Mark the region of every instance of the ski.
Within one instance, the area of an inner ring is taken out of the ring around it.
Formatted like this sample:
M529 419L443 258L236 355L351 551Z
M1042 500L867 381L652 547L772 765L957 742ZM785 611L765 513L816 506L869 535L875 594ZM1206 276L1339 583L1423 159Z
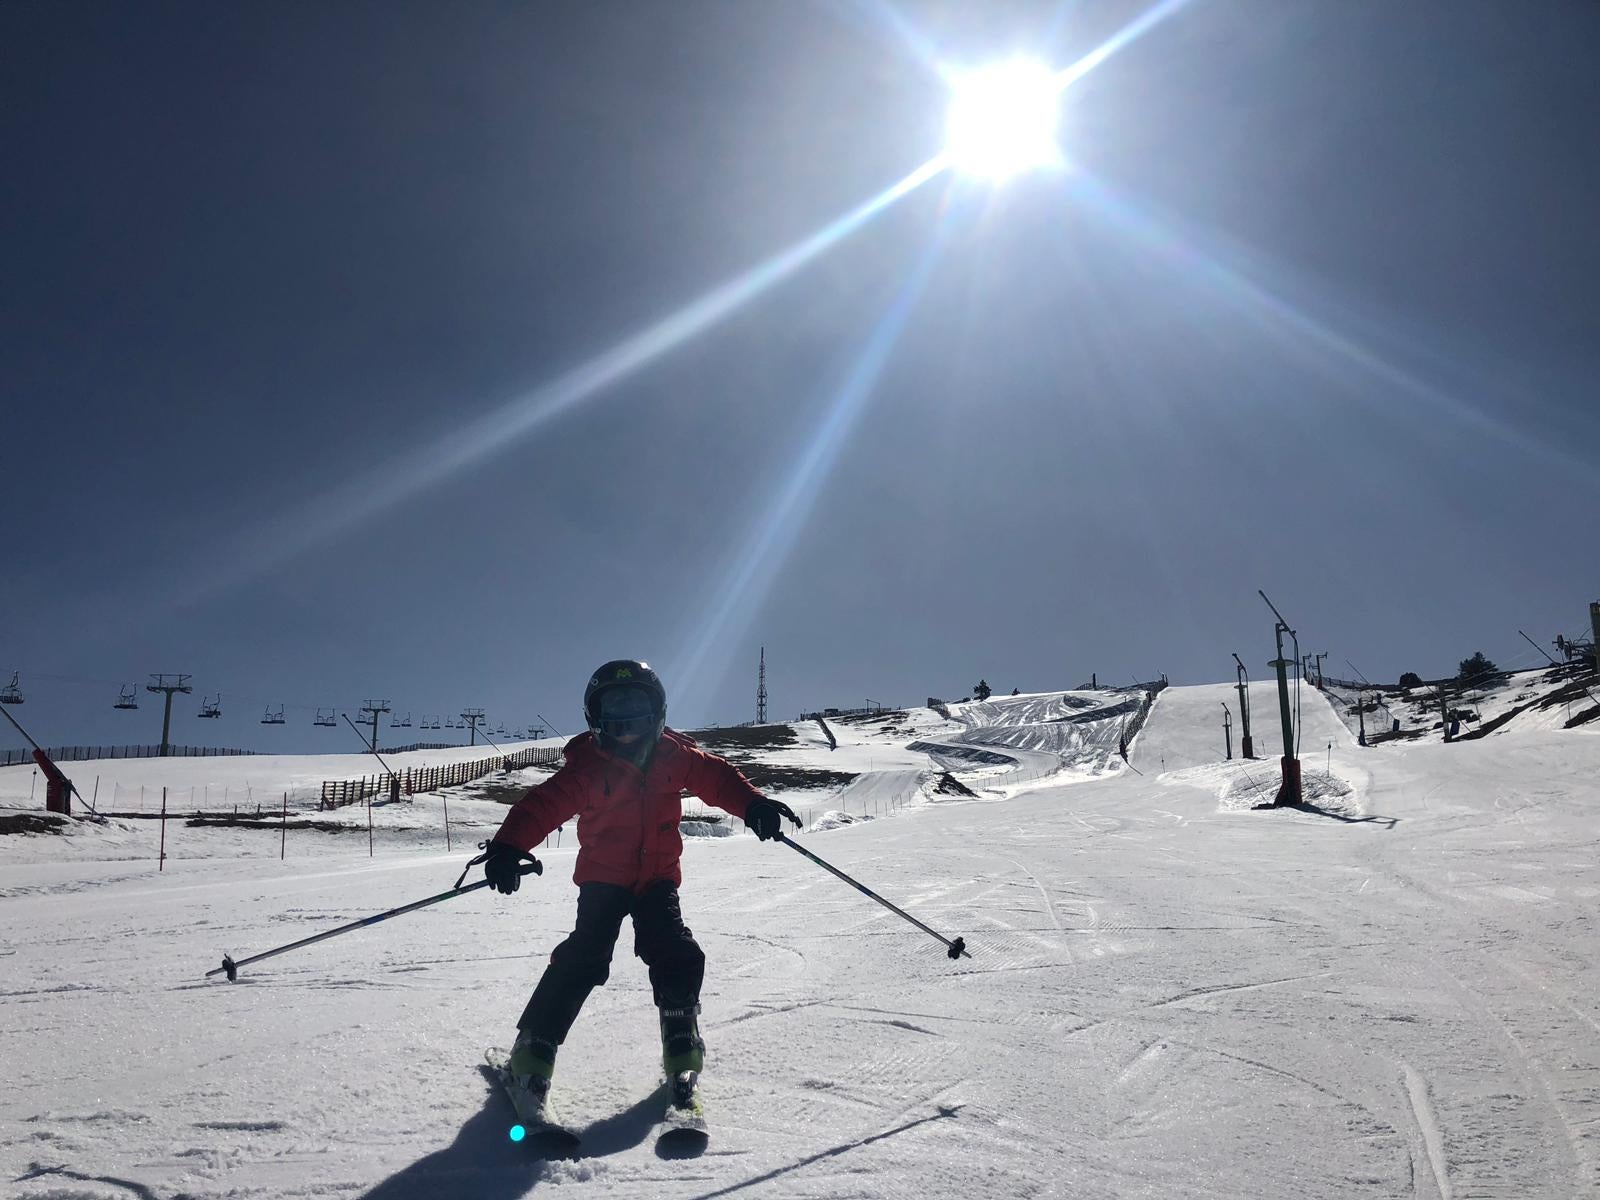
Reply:
M693 1154L704 1148L710 1137L702 1095L698 1086L698 1073L685 1070L669 1081L671 1094L662 1120L663 1130L657 1140L657 1151L663 1154Z
M509 1054L503 1049L491 1048L485 1051L485 1061L494 1073L515 1110L520 1122L511 1132L512 1140L524 1143L537 1151L551 1156L576 1151L581 1142L580 1134L562 1121L559 1113L547 1096L541 1101L513 1081L509 1071ZM519 1128L522 1132L521 1136L516 1135Z

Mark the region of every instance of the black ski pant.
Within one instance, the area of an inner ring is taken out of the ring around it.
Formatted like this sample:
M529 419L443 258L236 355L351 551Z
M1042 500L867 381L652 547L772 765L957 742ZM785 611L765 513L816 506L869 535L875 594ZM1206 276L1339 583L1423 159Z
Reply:
M633 917L635 954L647 964L656 1005L671 1008L688 1007L698 1004L705 963L704 953L682 920L677 885L665 880L654 883L638 894L623 886L593 882L580 885L575 931L554 949L547 967L517 1024L520 1029L560 1046L591 991L607 982L614 947L624 918Z

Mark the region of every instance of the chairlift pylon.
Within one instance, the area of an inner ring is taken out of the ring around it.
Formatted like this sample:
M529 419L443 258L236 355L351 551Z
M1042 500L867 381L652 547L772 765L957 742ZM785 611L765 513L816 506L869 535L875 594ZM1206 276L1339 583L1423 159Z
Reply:
M25 702L20 687L20 671L15 671L12 675L9 682L0 694L0 704L19 705Z
M221 716L220 701L220 691L214 700L203 699L202 709L198 715L200 718L211 719L217 718Z
M126 685L121 688L119 699L114 705L114 709L129 710L136 710L139 706L136 699L136 690L133 685Z
M286 723L284 715L285 706L280 704L275 712L270 705L266 707L264 715L260 723L265 724L277 724L281 725Z

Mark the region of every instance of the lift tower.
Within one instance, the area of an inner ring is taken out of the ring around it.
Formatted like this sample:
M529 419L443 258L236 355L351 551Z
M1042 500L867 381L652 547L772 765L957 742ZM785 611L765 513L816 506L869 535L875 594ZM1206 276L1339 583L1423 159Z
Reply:
M369 723L371 727L370 749L375 753L378 746L379 715L392 712L389 701L385 700L369 700L359 711L363 719L363 723Z
M159 692L165 694L164 714L162 736L159 754L162 758L168 756L170 751L170 716L173 695L177 693L190 694L193 690L190 684L191 675L185 674L170 675L162 674L153 674L151 683L147 684L147 691L154 693Z
M758 683L756 725L765 725L767 721L767 707L768 695L766 686L764 656L764 645L760 652L760 664L758 670Z

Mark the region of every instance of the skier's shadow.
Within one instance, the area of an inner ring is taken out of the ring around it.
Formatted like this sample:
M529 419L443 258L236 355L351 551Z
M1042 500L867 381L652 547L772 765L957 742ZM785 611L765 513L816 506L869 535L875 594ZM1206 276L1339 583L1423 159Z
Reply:
M514 1200L529 1193L550 1173L538 1147L510 1142L508 1133L516 1118L491 1069L480 1067L491 1090L484 1108L463 1125L451 1144L412 1163L365 1193L360 1200L435 1200L442 1196L469 1196L477 1200ZM645 1142L655 1130L668 1098L665 1085L623 1112L585 1127L580 1151L554 1157L576 1161L616 1153Z

